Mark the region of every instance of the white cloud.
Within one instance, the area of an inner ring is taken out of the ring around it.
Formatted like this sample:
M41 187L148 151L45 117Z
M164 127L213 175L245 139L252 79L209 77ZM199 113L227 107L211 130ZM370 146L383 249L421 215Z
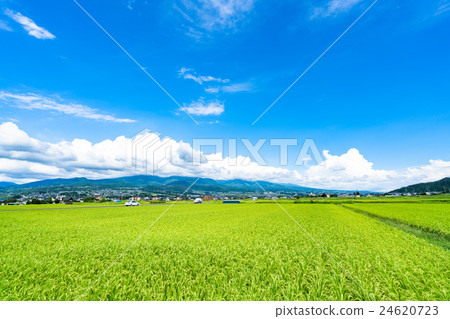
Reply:
M253 8L255 0L186 0L181 0L183 9L178 6L175 8L187 22L194 23L196 27L208 31L214 31L234 28L238 22L242 21Z
M224 92L229 93L244 92L248 92L253 90L253 86L252 84L248 82L243 82L245 83L237 83L221 87L221 90Z
M191 26L188 26L186 31L185 34L197 40L199 40L204 37L204 33Z
M321 7L317 7L313 8L313 12L311 16L312 19L320 17L324 17L335 16L341 13L347 12L347 11L351 10L354 6L362 1L363 0L329 0L325 5Z
M220 89L219 87L208 87L210 88L205 88L205 92L210 93L219 93Z
M210 93L217 93L222 92L229 93L250 92L254 89L253 84L249 82L243 82L241 83L236 83L228 85L224 85L222 86L205 88L205 92Z
M230 82L230 80L211 76L207 76L197 75L193 68L189 68L183 67L178 71L178 76L183 78L192 80L201 85L202 85L208 82L212 82L221 83L222 85L214 86L211 86L204 89L206 93L216 93L223 92L227 93L248 92L253 90L253 84L250 82L233 83L233 84L224 85L223 84Z
M380 186L380 183L392 183L397 176L395 171L377 170L373 169L373 163L367 161L357 149L353 148L341 155L331 155L326 149L323 153L325 161L319 165L311 166L304 174L304 180L311 185L324 187L328 184L328 188L332 187L340 189L373 189Z
M373 163L366 160L362 154L356 149L352 148L346 153L339 156L329 154L329 151L323 151L325 161L320 165L311 166L302 176L302 181L313 187L318 187L340 189L350 189L386 191L412 184L433 181L450 176L450 161L436 160L430 160L429 164L417 167L395 170L389 170L373 169Z
M65 102L58 99L31 93L19 94L9 93L11 92L0 91L0 105L31 110L43 110L60 112L72 116L90 119L116 122L123 123L128 123L135 122L135 120L117 118L113 116L99 113L94 109L84 105Z
M178 175L222 179L253 179L284 183L291 183L305 186L329 189L374 190L385 191L416 183L433 181L450 176L450 161L432 160L426 165L399 170L383 170L375 169L373 163L366 160L358 150L352 149L341 155L331 155L328 151L324 151L325 161L320 165L311 166L303 173L283 168L259 165L248 157L240 156L234 162L220 153L207 155L193 150L190 144L172 139L163 140L153 133L147 133L146 138L155 139L155 156L157 160L166 156L166 149L162 145L170 145L172 155L170 163L158 170L156 174L162 176ZM22 183L40 179L82 177L98 179L142 174L142 171L136 171L130 163L129 155L131 147L130 139L120 136L113 140L106 140L95 144L83 139L75 139L70 142L51 143L40 141L29 136L14 123L7 122L0 125L0 181L6 181ZM193 153L202 156L206 161L198 165L192 165ZM138 167L144 167L143 163L139 162Z
M197 75L195 71L193 69L189 68L182 67L178 72L179 76L185 79L189 79L194 81L201 85L205 82L216 82L225 83L229 82L229 79L224 79L218 78L211 76L205 76Z
M11 122L0 124L0 181L10 181L20 183L49 178L69 178L74 177L101 178L111 178L130 175L141 174L131 164L131 160L127 156L132 153L130 140L122 136L118 137L114 140L106 140L95 144L83 139L75 139L70 142L64 141L57 143L42 142L29 136L15 124ZM248 162L248 165L230 166L228 158L223 158L222 154L200 155L207 161L199 165L193 165L192 160L193 154L201 153L192 149L191 145L182 141L178 142L172 139L164 140L154 133L147 133L146 139L156 139L155 148L155 156L157 160L166 156L166 149L160 146L170 145L172 157L169 164L157 171L157 175L164 176L177 175L206 177L220 179L230 179L243 177L269 180L277 179L292 180L293 173L286 169L261 166L246 157L238 156L237 163ZM139 168L144 166L140 158L137 158Z
M54 35L44 28L37 25L34 21L18 12L14 12L8 9L7 9L3 12L12 19L23 26L23 28L27 31L29 35L39 39L54 39L55 37Z
M6 21L0 20L0 30L11 31L12 31L12 28L8 25Z
M126 162L125 158L127 138L119 137L113 141L107 140L94 144L84 139L75 139L71 142L47 143L30 137L15 124L11 122L7 122L0 125L0 176L5 176L11 181L24 182L39 179L64 177L68 178L85 175L94 178L123 175Z
M220 101L216 100L207 102L202 98L201 98L196 101L192 101L189 105L185 105L180 109L190 114L197 115L205 116L208 115L219 115L223 113L224 111L224 103Z

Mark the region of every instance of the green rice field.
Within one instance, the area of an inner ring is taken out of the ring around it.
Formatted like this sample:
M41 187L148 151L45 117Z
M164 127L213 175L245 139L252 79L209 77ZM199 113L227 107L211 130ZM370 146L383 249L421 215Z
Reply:
M0 207L0 300L450 300L450 253L446 235L429 241L426 236L436 234L448 235L450 227L450 203L373 203L327 204L323 203L305 204L283 201L281 205L285 211L274 202L233 204L205 203L201 205L185 204L163 205L132 207L71 206L69 210L63 205L30 205L18 207ZM421 236L403 229L398 224L413 225L421 230ZM383 220L373 216L388 218Z
M349 207L367 212L378 216L387 218L402 222L422 229L426 231L432 232L446 236L450 238L450 205L440 203L412 204L408 203L406 204L358 204L344 205L345 207Z

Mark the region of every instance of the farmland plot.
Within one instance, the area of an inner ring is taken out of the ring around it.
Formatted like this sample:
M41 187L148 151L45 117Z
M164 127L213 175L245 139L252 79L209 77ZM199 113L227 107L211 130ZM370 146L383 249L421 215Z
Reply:
M308 205L283 204L284 209L302 226L304 231L279 207L274 203L261 205L175 205L149 228L168 207L162 206L123 208L109 208L0 212L1 242L0 265L0 299L7 300L340 300L448 300L450 296L449 268L450 256L448 251L368 217L335 205L320 204Z
M416 203L418 204L401 203L385 204L387 203L377 204L365 204L344 204L343 206L364 211L378 216L400 221L404 223L424 229L424 230L440 234L450 237L450 203Z

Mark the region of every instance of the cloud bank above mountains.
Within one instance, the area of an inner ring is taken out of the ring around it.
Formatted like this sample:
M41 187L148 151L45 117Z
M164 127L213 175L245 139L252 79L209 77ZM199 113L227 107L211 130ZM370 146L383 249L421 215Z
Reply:
M430 160L428 164L401 170L387 170L375 169L373 163L369 162L357 149L352 148L342 155L333 155L327 150L323 150L324 162L320 165L309 166L303 173L285 168L259 165L249 157L239 156L235 159L226 158L221 154L204 154L194 150L190 144L172 139L163 139L154 133L146 133L155 141L156 157L164 157L167 148L158 146L170 145L172 156L170 162L155 172L156 175L165 176L175 175L203 177L218 179L232 179L239 178L263 180L281 183L291 183L304 186L331 189L365 190L386 191L402 186L420 182L434 181L450 175L450 161L438 160ZM131 165L130 154L131 140L123 136L94 143L84 139L77 139L55 143L50 143L31 137L14 123L6 122L0 125L0 181L23 183L44 179L82 177L97 179L143 174ZM206 159L199 165L194 165L192 161L193 154Z

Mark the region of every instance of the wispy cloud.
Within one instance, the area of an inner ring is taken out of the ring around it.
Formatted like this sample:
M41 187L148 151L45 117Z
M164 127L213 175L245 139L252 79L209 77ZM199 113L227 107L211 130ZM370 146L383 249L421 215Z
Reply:
M173 3L172 6L184 19L191 23L194 23L194 19L185 12L175 3Z
M229 82L229 79L223 79L211 76L209 76L197 75L195 71L193 69L189 68L182 67L178 72L179 76L185 79L189 79L194 81L201 85L205 82L216 82L225 83Z
M0 91L0 105L31 110L43 110L59 112L68 115L83 118L123 123L132 123L136 120L117 118L113 116L99 113L97 110L84 105L61 101L59 98L47 97L32 93L18 94L2 91Z
M137 0L128 0L127 3L127 7L129 10L133 10L135 8L133 7L136 1Z
M211 82L220 83L215 86L210 86L204 89L207 93L213 94L221 92L230 93L244 92L248 92L253 90L253 84L249 82L234 83L225 85L231 81L228 79L224 79L207 75L208 76L201 75L197 75L195 71L191 68L182 67L178 72L179 77L186 79L192 80L201 85Z
M0 30L11 31L12 31L12 28L8 25L6 21L0 20Z
M18 12L14 12L8 9L7 8L4 12L6 15L18 23L22 25L24 29L28 32L29 35L39 39L54 39L55 37L54 35L44 28L37 25L34 21Z
M203 36L203 32L199 31L200 30L207 32L226 30L235 29L237 24L245 19L245 18L252 10L254 6L255 0L181 0L178 6L176 3L173 7L187 23L191 24L190 30L185 34L198 38Z
M219 87L208 87L210 88L205 88L205 92L210 93L219 93L220 89Z
M199 40L203 38L204 37L204 33L201 31L191 26L187 26L187 32L186 30L185 33L185 34L197 40ZM182 26L185 27L186 27L186 26Z
M231 93L248 92L253 91L254 87L252 83L248 82L244 82L240 83L236 83L228 85L224 85L222 86L205 88L206 93L218 93L220 92Z
M326 17L335 16L341 13L346 12L350 10L356 5L363 0L331 0L326 2L324 6L318 7L314 7L312 15L311 14L311 19L322 17Z
M450 2L446 2L448 3L444 3L439 6L435 13L435 15L439 15L450 10Z
M204 98L199 98L198 100L194 101L193 100L190 104L182 106L181 110L186 112L190 114L202 116L213 115L219 115L223 113L224 111L224 103L220 101L216 100L210 101L205 101Z

